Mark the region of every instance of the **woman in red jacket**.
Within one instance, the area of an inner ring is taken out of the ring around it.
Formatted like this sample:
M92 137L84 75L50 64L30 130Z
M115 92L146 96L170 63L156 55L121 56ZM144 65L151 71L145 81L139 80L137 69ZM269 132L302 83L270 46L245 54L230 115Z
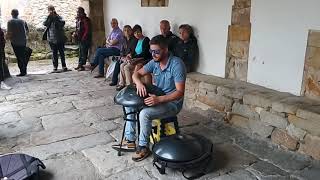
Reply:
M4 83L5 71L5 54L4 50L5 44L4 33L0 27L0 89L8 90L13 89Z

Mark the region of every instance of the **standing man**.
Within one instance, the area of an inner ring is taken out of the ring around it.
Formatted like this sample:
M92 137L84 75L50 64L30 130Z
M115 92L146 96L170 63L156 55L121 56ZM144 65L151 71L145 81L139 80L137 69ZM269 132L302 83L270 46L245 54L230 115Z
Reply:
M17 62L21 73L16 76L25 76L27 73L27 69L26 48L28 28L28 27L26 22L18 18L19 13L17 9L13 9L11 13L12 17L12 18L7 24L7 36L10 40L15 54L17 58Z
M113 18L111 21L112 32L109 35L106 40L106 46L102 48L98 48L95 53L95 56L94 61L91 65L90 70L91 68L91 73L99 64L99 74L94 77L95 78L103 78L104 76L104 59L110 56L119 56L123 46L124 38L122 30L119 28L117 19Z
M141 161L148 157L151 153L149 149L149 145L152 126L152 120L157 119L161 119L171 117L177 115L181 110L183 106L183 101L185 90L186 72L184 63L180 58L176 57L169 53L167 40L161 35L159 35L151 39L150 44L150 51L152 54L153 59L138 71L133 74L133 80L136 85L138 95L142 97L146 97L144 100L146 107L143 108L139 114L140 126L140 130L138 148L132 158L133 161ZM123 148L133 150L135 149L135 122L127 122L125 129L125 141L123 144ZM149 74L154 76L154 84L166 94L162 96L158 96L148 93L144 84L142 83L141 78L142 77ZM114 145L113 148L118 148L118 145Z
M78 41L79 45L79 60L78 67L74 68L79 71L83 71L85 70L84 66L88 57L88 52L91 44L92 38L91 20L88 18L83 7L78 7L77 13L76 32L73 34L75 39Z
M170 24L168 20L162 20L160 23L160 30L161 34L168 42L168 48L171 53L174 53L174 50L179 40L179 37L174 34L171 32L171 28Z
M4 50L5 46L5 42L4 33L1 28L0 26L0 89L9 90L12 88L10 87L4 83L5 73L5 52Z
M48 41L51 48L53 54L52 58L53 64L53 72L57 72L58 66L58 51L61 59L62 68L63 72L68 70L66 66L65 58L64 47L66 40L66 38L64 28L65 22L62 18L62 17L57 14L55 10L54 6L50 5L49 7L48 5L48 12L49 14L46 19L44 23L44 26L46 26L46 30L43 39Z

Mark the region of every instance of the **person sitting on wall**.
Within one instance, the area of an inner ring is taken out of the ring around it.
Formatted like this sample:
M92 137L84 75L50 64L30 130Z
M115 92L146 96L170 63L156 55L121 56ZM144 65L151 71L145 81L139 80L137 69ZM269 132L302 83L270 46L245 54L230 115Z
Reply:
M106 47L100 48L99 47L96 51L94 60L90 67L91 71L92 72L99 64L99 74L93 77L96 78L103 78L104 76L104 59L110 56L119 56L122 48L123 40L124 39L122 30L119 28L117 19L113 18L111 21L111 25L112 29L111 33L109 35L106 40Z
M126 58L126 62L121 65L120 70L121 68L120 76L120 80L119 85L116 90L120 91L122 89L127 85L133 84L132 83L132 73L142 68L144 64L145 64L152 58L150 52L150 44L149 46L150 39L147 37L143 35L141 26L136 24L133 28L134 35L136 39L138 39L135 49L133 53L134 54L128 54ZM151 76L147 76L143 78L145 78L150 79L145 81L151 81Z
M130 25L125 25L123 29L123 31L125 39L121 53L120 52L121 59L118 61L116 63L112 78L112 82L108 85L113 86L114 86L118 84L118 78L120 71L120 66L123 62L127 62L127 55L132 54L134 53L137 42L137 39L134 37L133 32L133 31Z
M179 27L179 29L180 39L177 44L174 51L174 54L182 59L186 66L187 73L192 72L194 71L195 63L198 59L199 55L199 50L196 37L194 36L194 32L191 26L187 24L184 24Z
M86 15L84 8L80 7L78 7L77 14L76 31L73 35L73 36L77 41L79 44L79 59L78 66L74 69L79 71L83 71L85 70L84 65L85 65L88 58L88 54L92 39L92 31L91 22L90 18Z
M168 42L168 47L169 51L173 53L176 45L179 40L179 37L174 34L170 31L171 27L169 21L167 20L162 20L160 23L160 31L162 36L165 37L165 38Z
M180 58L176 57L169 53L167 40L163 36L159 35L151 39L150 44L150 49L153 59L138 71L133 74L133 80L136 85L138 96L145 97L144 102L146 105L139 114L140 126L139 140L137 149L132 158L133 161L141 161L148 157L151 153L149 149L149 145L152 125L152 120L157 119L161 119L171 117L177 115L180 111L182 109L185 90L186 72L184 63ZM135 136L135 122L128 121L125 128L125 140L122 147L127 150L134 150L136 137ZM163 91L167 95L161 96L157 96L147 93L146 87L142 82L140 78L148 74L154 76L154 85ZM113 148L119 148L119 145L113 145Z
M66 64L65 57L65 45L66 39L64 27L65 26L65 22L62 18L62 17L58 15L56 11L54 6L50 5L49 7L48 5L48 12L49 14L43 24L46 28L46 30L43 36L43 40L47 40L49 43L52 52L53 72L58 72L58 58L59 60L58 51L61 59L62 70L65 71L63 72L68 71Z
M4 51L5 46L5 42L4 33L2 29L1 28L0 26L0 89L7 90L13 89L12 88L4 83L5 75L6 64L5 63L5 49Z

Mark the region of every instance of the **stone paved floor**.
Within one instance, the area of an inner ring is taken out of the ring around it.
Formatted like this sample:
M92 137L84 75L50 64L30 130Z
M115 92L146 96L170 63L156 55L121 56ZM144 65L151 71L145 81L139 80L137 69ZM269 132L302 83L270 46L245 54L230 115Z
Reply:
M151 163L151 158L139 163L134 163L131 159L131 154L125 154L119 158L114 150L109 147L119 139L122 125L121 114L121 107L114 105L113 98L115 92L114 88L109 87L105 81L93 79L91 73L74 71L57 74L47 74L52 69L49 61L44 61L36 63L31 62L29 70L33 72L26 77L10 79L6 82L14 87L9 91L0 91L0 154L15 152L22 152L41 158L48 168L41 173L42 180L98 180L102 179L163 180L174 180L183 179L181 173L168 169L167 175L160 175ZM218 113L207 114L206 118L196 113L184 111L179 114L180 125L183 132L194 132L204 135L212 141L214 145L213 159L208 167L209 173L201 178L213 180L277 180L304 179L317 180L320 176L320 163L303 156L283 151L257 138L245 134L222 123L222 116ZM11 65L11 72L17 73L16 67ZM74 65L75 60L69 60L69 64Z

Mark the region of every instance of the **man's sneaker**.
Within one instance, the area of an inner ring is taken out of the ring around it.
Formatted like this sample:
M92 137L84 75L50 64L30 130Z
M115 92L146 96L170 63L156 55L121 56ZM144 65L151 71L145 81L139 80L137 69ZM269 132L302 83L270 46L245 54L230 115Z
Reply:
M130 152L134 152L136 149L136 145L134 141L123 140L121 148L121 151ZM120 144L114 144L116 145L112 145L112 148L118 151L120 150Z
M85 69L82 65L79 69L76 70L80 71L85 71Z
M54 73L58 72L57 68L54 68L52 72Z
M141 161L145 159L152 154L151 153L151 152L148 147L143 146L139 146L137 150L133 156L132 159L133 161L137 162Z
M6 90L10 90L13 88L7 85L2 81L0 85L1 89Z
M63 67L62 71L65 72L69 71L68 70L68 68L67 67Z
M21 73L15 76L19 77L26 76L26 73Z
M74 69L76 70L78 70L83 66L79 65Z

